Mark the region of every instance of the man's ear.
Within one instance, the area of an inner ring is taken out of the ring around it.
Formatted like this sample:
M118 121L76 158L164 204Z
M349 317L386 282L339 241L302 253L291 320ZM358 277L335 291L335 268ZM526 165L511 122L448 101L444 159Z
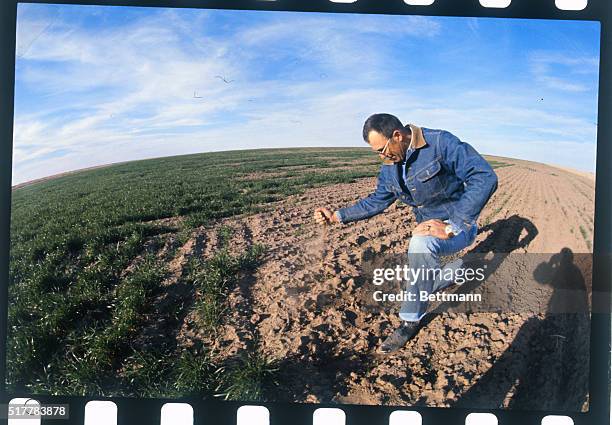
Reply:
M395 140L400 140L402 135L402 133L398 130L397 129L393 131L392 138Z

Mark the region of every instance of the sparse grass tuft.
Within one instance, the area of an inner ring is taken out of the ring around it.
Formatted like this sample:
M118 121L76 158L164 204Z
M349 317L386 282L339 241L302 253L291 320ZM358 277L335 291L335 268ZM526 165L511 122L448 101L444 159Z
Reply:
M241 255L237 256L231 256L226 248L215 254L211 259L204 261L192 258L189 267L189 273L186 281L191 282L197 289L200 294L194 305L200 326L209 332L215 332L219 322L226 308L224 300L229 286L235 284L242 274L257 268L265 251L264 247L260 245L254 245Z
M230 226L224 225L219 228L218 232L218 236L220 243L221 247L227 247L231 239L233 234L233 230Z
M175 393L180 396L189 396L193 395L202 396L210 395L214 393L214 389L218 386L219 375L221 370L213 361L210 355L203 350L183 350L174 364L172 384L173 383Z
M490 164L493 169L501 168L511 166L514 164L505 163L500 161L492 160L490 160L486 161Z
M592 246L592 243L585 228L584 229L583 225L580 225L580 231L585 242L589 250L591 250Z
M171 398L188 396L209 397L214 395L214 389L219 386L219 374L220 369L214 362L208 352L192 348L183 350L178 353L168 352L134 350L126 359L122 373L123 387L127 389L128 394L154 398Z
M225 372L217 393L217 397L222 397L226 400L247 401L262 401L266 399L265 394L266 389L278 385L274 380L275 374L278 370L274 362L255 352L249 352L249 355L243 355L235 365L229 367Z

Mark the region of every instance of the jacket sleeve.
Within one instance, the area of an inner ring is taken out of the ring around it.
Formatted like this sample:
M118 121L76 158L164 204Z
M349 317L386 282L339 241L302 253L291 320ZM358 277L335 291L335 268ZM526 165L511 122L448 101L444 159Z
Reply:
M382 167L378 177L377 186L375 192L357 202L353 205L348 207L339 209L337 212L339 218L342 223L346 223L360 220L372 217L382 212L394 202L397 198L395 193L388 191L385 187L384 182L383 169ZM385 167L386 165L381 166Z
M469 144L462 141L451 133L443 130L440 135L439 144L443 160L448 169L464 182L464 193L456 204L454 209L453 216L448 219L455 226L466 232L476 221L480 213L498 186L498 178L489 163Z

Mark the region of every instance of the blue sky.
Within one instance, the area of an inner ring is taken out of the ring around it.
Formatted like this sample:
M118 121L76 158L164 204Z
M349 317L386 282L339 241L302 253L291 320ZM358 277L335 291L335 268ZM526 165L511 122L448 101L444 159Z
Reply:
M450 131L483 153L519 158L593 171L595 166L599 53L599 24L594 22L467 18L168 9L20 4L18 9L13 184L70 170L121 161L200 152L251 148L307 146L365 146L360 135L364 120L373 113L386 112L396 114L403 122Z

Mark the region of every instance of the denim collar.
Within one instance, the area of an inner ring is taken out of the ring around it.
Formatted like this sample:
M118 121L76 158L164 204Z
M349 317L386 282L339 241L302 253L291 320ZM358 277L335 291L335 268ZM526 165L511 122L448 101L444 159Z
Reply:
M417 126L412 124L408 124L411 131L411 141L410 145L408 149L419 149L427 145L427 144L424 138L423 133L421 128Z
M410 128L411 134L411 141L406 151L404 160L400 164L405 165L408 160L409 156L417 149L419 149L427 145L427 144L424 138L423 133L421 128L417 126L409 123L406 127Z

